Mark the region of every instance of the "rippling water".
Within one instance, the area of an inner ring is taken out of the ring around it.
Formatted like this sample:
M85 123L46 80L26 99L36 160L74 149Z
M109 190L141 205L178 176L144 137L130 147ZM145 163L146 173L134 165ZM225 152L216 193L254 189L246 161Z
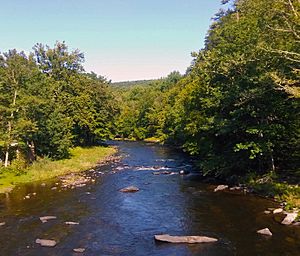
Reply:
M249 195L222 192L214 194L212 186L200 183L195 175L179 176L178 172L183 169L190 170L194 167L187 157L166 147L153 144L133 142L112 142L119 146L119 154L123 156L120 162L101 167L95 172L87 173L96 178L96 182L81 188L62 190L55 180L48 183L44 186L33 184L19 187L9 194L0 198L0 222L6 222L5 226L0 226L0 255L80 255L71 251L79 247L87 249L82 255L220 255L300 255L300 228L283 226L275 221L272 216L263 213L266 208L279 206L271 201ZM153 235L164 233L175 235L204 235L218 238L219 242L211 244L181 245L158 243L154 241ZM59 243L53 248L43 248L34 242L36 238L54 239ZM140 191L136 193L120 193L119 189L131 185L139 187ZM256 234L256 230L267 227L273 232L273 237L266 237ZM58 218L42 224L38 217L52 214ZM173 175L153 175L153 172L162 172L171 171ZM67 226L64 221L79 221L79 225ZM33 192L37 193L29 199L23 199L26 195ZM52 186L58 186L57 190L52 190Z

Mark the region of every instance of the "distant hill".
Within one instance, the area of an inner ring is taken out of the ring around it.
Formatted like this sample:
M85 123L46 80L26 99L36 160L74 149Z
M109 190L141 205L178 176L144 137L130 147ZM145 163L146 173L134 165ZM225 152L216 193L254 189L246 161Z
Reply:
M157 80L159 79L153 79L151 80L144 80L128 81L114 82L113 81L110 85L114 87L129 87L137 85L148 85Z

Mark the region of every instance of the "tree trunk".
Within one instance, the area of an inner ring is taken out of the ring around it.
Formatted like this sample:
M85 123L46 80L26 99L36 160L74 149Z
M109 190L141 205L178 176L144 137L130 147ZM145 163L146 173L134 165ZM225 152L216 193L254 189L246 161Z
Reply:
M9 151L9 146L7 146L5 154L5 161L4 166L7 167L8 165Z
M31 143L27 142L27 143L29 150L28 155L28 159L31 164L35 159L36 161L35 146L33 141L29 142Z
M9 156L9 152L11 141L12 124L12 122L14 115L14 110L12 109L10 117L10 120L8 122L8 140L6 148L5 158L5 162L4 166L7 167L8 165ZM14 107L16 104L17 90L15 89L14 93L13 102L12 106Z
M271 164L271 168L272 172L275 172L275 166L274 159L272 151L270 156Z

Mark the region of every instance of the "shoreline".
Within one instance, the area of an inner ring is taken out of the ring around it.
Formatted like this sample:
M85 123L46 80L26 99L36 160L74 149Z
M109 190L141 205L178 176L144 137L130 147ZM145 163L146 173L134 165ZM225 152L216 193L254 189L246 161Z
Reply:
M107 162L110 161L113 156L117 151L116 147L95 146L86 148L78 147L71 149L71 156L69 159L65 159L53 161L49 159L44 158L34 162L31 166L24 170L18 173L16 172L9 171L1 173L0 180L0 194L7 193L11 192L17 185L34 182L43 181L73 173L78 173L86 171L89 169L94 168Z

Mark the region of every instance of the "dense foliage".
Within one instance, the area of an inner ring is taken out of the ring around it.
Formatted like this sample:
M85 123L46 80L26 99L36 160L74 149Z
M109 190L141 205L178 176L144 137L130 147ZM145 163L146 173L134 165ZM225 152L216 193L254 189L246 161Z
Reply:
M14 159L24 159L28 162L34 160L36 156L48 156L52 158L63 158L68 156L70 147L77 145L91 145L107 138L113 133L116 137L133 139L158 138L163 142L172 143L198 158L200 167L204 174L222 177L244 176L248 174L288 173L295 177L299 175L300 135L299 99L300 95L300 0L222 0L224 8L217 13L207 34L204 48L192 55L194 59L184 75L173 71L167 78L147 81L118 83L111 86L104 78L93 73L87 75L82 68L83 54L77 50L69 52L65 43L57 43L53 49L38 43L29 55L13 50L0 55L0 156L5 166Z
M56 159L68 157L70 147L78 145L91 145L109 137L112 124L111 121L115 111L107 81L93 73L89 74L84 73L82 65L84 58L83 54L77 50L70 52L64 43L57 43L53 49L38 43L33 47L34 52L27 55L23 52L12 50L0 55L0 157L6 167L11 162L31 162L38 156L46 156Z
M201 168L204 173L224 177L254 173L263 174L269 172L291 170L296 174L299 162L299 142L300 120L299 116L300 32L300 2L296 0L238 0L234 1L223 1L224 7L215 17L207 36L204 48L197 53L193 53L194 61L182 78L177 72L169 74L169 77L146 86L133 86L122 92L123 105L117 118L118 136L141 139L148 137L158 137L162 140L180 145L184 150L198 157Z

